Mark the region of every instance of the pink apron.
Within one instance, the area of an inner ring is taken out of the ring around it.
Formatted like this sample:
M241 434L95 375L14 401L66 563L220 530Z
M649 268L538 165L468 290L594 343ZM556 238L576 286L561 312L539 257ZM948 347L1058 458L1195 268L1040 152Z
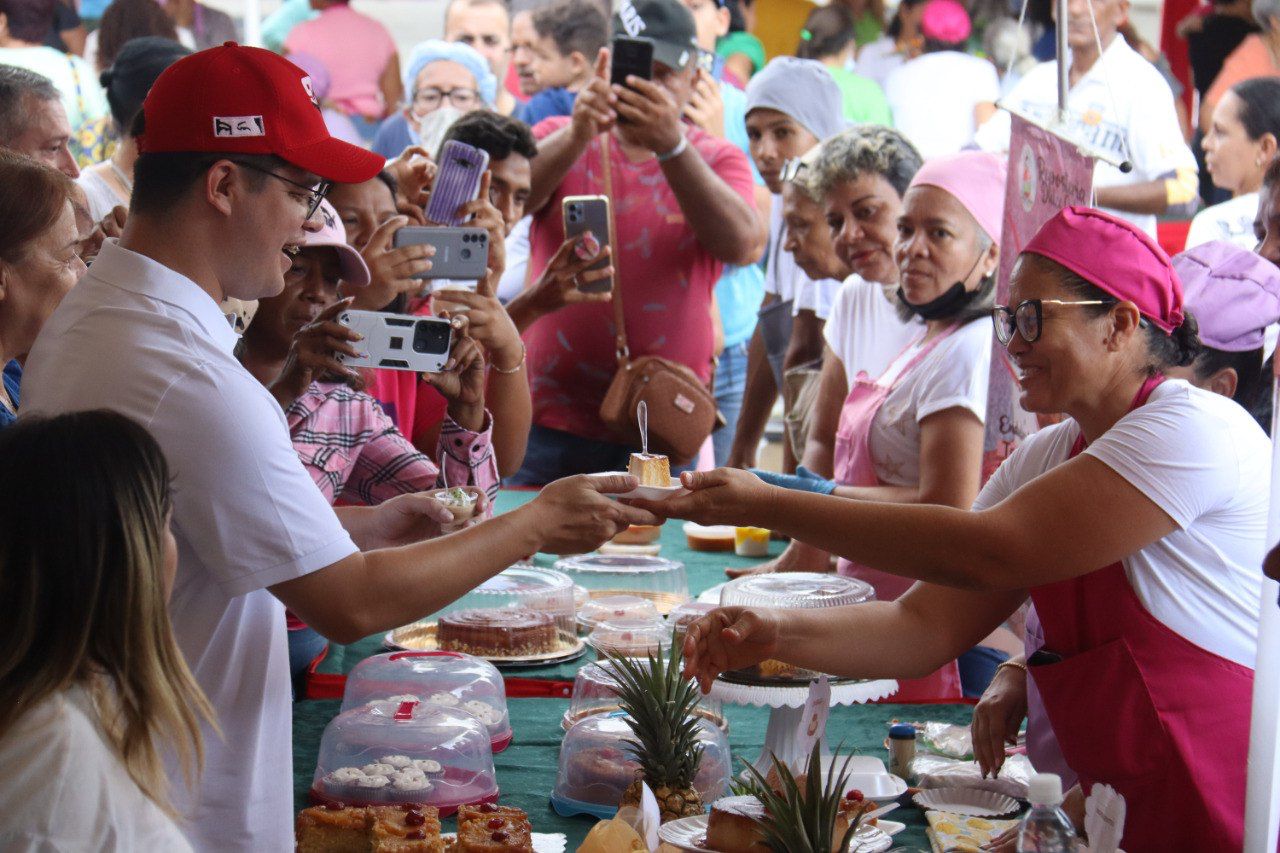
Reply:
M842 485L861 486L883 485L877 476L869 446L870 429L875 418L893 388L917 366L943 340L955 331L954 325L925 345L888 385L872 380L864 370L856 376L842 408L838 424L834 454L834 472L836 481ZM929 676L918 679L899 680L899 691L886 699L893 702L951 701L961 699L963 695L957 664L953 661ZM895 601L913 585L914 581L857 564L841 558L838 563L838 573L865 581L875 588L877 600Z
M1127 813L1123 847L1132 853L1147 851L1238 851L1242 848L1246 766L1254 670L1202 649L1161 623L1144 608L1131 587L1119 561L1087 575L1034 588L1030 591L1043 628L1045 647L1064 659L1029 667L1062 752L1087 793L1095 781L1109 784L1126 797ZM1133 405L1142 405L1163 377L1146 381ZM1085 448L1082 434L1071 451L1072 458Z

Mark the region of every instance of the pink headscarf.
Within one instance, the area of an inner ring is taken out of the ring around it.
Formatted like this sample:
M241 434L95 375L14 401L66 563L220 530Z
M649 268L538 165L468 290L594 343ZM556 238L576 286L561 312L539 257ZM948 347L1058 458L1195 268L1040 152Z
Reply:
M933 186L948 192L962 204L990 239L998 245L1001 238L1007 167L1006 159L985 152L977 151L965 151L960 153L932 158L924 163L912 180L909 188L922 185Z
M1025 247L1024 253L1038 254L1060 264L1119 300L1132 302L1144 317L1167 334L1182 325L1184 300L1182 285L1167 255L1151 237L1129 222L1096 209L1083 206L1071 206L1063 209L1046 223Z

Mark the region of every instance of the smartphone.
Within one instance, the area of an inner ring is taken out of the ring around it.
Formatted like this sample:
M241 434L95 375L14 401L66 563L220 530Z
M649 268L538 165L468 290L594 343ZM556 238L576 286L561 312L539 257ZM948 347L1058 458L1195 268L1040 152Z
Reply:
M472 227L442 227L405 226L393 235L393 246L397 248L409 245L429 245L435 248L431 269L413 277L421 279L452 279L478 281L486 276L489 253L489 235L485 229Z
M381 368L430 373L439 373L449 358L452 341L452 326L449 320L432 317L353 310L341 313L340 322L363 335L364 339L358 343L369 354L364 358L353 358L341 353L337 354L337 359L348 366Z
M592 232L603 248L611 245L613 232L611 211L609 197L601 195L567 196L562 203L562 211L566 238L580 235L588 231ZM589 293L606 292L613 287L612 277L578 286L580 291ZM609 265L610 258L603 257L586 269L591 270L602 269Z
M711 75L713 80L719 81L722 75L724 66L724 58L714 52L701 49L699 49L698 54L699 67Z
M650 39L619 36L613 39L611 53L611 83L626 87L626 78L631 75L647 80L652 79L652 70L654 46Z
M438 160L438 171L433 184L425 214L429 221L448 226L461 226L465 221L456 214L459 207L477 198L482 177L488 166L489 157L486 151L455 140L449 140L441 150Z

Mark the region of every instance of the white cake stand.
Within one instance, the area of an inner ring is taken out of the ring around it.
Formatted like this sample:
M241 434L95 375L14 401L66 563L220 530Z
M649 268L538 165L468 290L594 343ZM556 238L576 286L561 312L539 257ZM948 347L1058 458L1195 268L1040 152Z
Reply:
M788 753L796 738L802 716L802 710L809 694L809 683L791 684L741 683L718 679L713 683L710 695L727 704L747 705L772 708L767 727L764 748L754 764L759 773L766 774L771 765L769 754L783 755ZM835 682L831 685L831 707L865 703L888 697L898 690L898 681L891 679ZM824 733L822 747L824 755L830 754Z

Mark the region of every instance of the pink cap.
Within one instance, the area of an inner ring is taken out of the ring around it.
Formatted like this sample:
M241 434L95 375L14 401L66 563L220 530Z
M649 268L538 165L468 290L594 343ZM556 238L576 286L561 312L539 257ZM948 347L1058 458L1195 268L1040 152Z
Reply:
M1038 254L1060 264L1119 300L1132 302L1144 317L1167 334L1183 323L1183 287L1167 255L1153 239L1130 222L1093 208L1075 205L1065 208L1045 223L1024 249L1024 253Z
M1187 306L1198 322L1200 338L1207 347L1230 352L1246 352L1264 347L1264 329L1280 320L1280 269L1261 257L1226 241L1212 241L1172 257L1172 264L1182 282Z
M344 225L329 201L323 200L317 212L317 217L323 226L316 232L306 234L305 248L322 247L331 247L337 250L343 281L354 286L366 286L371 280L370 272L360 253L347 243Z
M965 151L957 154L940 156L927 160L918 171L911 182L910 187L925 185L936 187L949 193L961 203L987 235L998 245L1001 238L1007 170L1006 159L986 152L976 151Z
M924 38L951 44L962 42L969 38L972 28L969 15L964 6L956 0L930 0L923 9L920 26Z

